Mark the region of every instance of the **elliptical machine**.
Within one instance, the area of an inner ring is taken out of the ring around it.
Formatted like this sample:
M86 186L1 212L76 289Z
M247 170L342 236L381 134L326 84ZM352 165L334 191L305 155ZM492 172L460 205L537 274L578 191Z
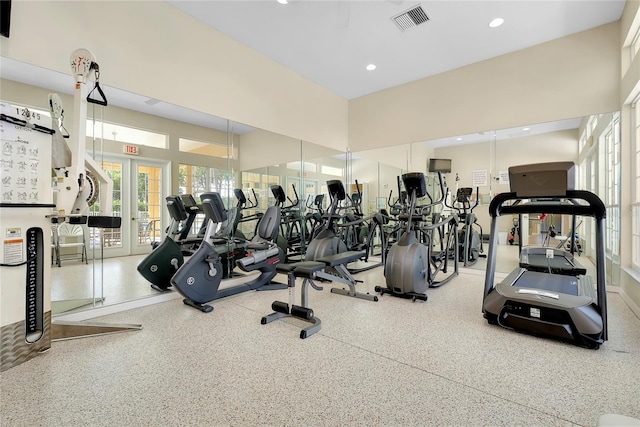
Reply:
M211 312L213 307L206 304L216 299L251 290L274 289L286 289L286 285L269 283L275 277L277 264L284 260L284 255L275 242L280 221L280 209L275 206L268 208L257 227L258 232L246 247L251 253L235 262L245 273L257 270L261 273L257 278L248 282L222 289L220 287L223 274L223 267L218 253L212 243L215 237L218 225L228 218L220 194L216 193L203 193L201 197L202 209L207 220L207 226L204 238L200 246L191 258L178 269L171 279L171 283L185 298L184 303L205 312Z
M438 200L434 201L428 193L424 174L420 172L402 174L402 179L406 190L410 195L410 206L407 214L398 216L402 220L406 220L406 229L398 241L390 249L385 262L385 269L386 287L376 286L375 291L381 294L387 293L394 296L427 301L428 297L426 293L428 288L441 286L450 280L458 274L458 260L457 256L458 246L457 218L454 214L428 226L422 226L418 223L426 221L432 207L443 203L446 194L441 174L438 172L441 196ZM440 271L447 273L449 259L448 255L452 250L455 255L453 261L455 270L443 280L436 281L435 276ZM438 252L433 251L433 237L434 231L438 233L442 250ZM420 212L416 212L416 199L428 196L431 202L425 205L420 206Z
M328 218L323 228L309 244L306 249L304 261L313 261L328 256L337 254L348 250L344 241L337 237L335 229L335 221L341 218L337 212L340 208L339 206L340 202L346 199L346 193L343 184L340 180L328 180L327 185L328 191L331 202L330 210L327 214Z
M483 254L482 235L482 228L477 221L477 217L473 212L474 208L479 204L479 188L476 186L476 200L472 206L470 201L474 190L470 187L460 187L456 193L456 198L452 201L451 206L447 205L445 200L446 206L457 211L457 215L462 225L458 232L458 243L459 241L458 258L461 263L462 261L465 268L476 263L480 257L487 257ZM478 228L479 232L474 229L474 225Z

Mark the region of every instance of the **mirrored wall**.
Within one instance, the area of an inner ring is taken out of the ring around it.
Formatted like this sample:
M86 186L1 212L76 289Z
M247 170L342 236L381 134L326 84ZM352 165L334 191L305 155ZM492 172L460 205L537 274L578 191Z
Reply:
M211 191L219 192L228 208L236 207L243 210L239 230L248 239L254 234L259 215L276 202L270 187L280 184L287 197L283 207L291 222L282 225L282 235L298 234L293 253L313 234L313 215L326 211L329 205L326 182L333 179L341 179L351 200L357 200L362 216L370 216L381 211L390 217L396 215L404 193L399 178L407 171L427 173L430 195L439 197L438 183L428 166L429 159L451 159L451 171L443 174L449 204L459 188L473 187L472 202L479 201L473 210L484 235L489 229L488 205L493 195L509 190L507 172L509 165L566 160L578 163L579 186L599 194L608 207L608 268L611 283L617 283L619 272L620 178L619 115L615 113L505 129L357 152L340 152L323 146L188 109L113 88L104 88L110 103L108 107L92 107L89 112L87 150L114 182L113 199L114 215L123 217L121 229L97 232L84 227L82 236L89 254L88 260L68 259L52 267L52 296L59 313L128 301L159 294L136 271L136 266L167 234L172 222L164 200L166 195L192 195L197 204L200 193ZM503 218L499 221L500 245L505 261L498 263L498 271L509 272L517 261L517 245L510 245L509 233L518 225L530 243L542 242L555 228L554 245L574 231L570 218ZM74 114L71 89L61 91L59 85L44 88L31 82L2 80L3 99L46 111L48 93L54 89L61 92L67 119ZM585 221L575 225L587 260L593 253L593 223ZM40 79L69 87L70 76L48 76ZM192 225L193 234L202 228L203 216L197 214ZM482 258L470 268L485 269L485 263ZM443 205L440 212L444 215L455 210ZM246 200L242 205L238 198L238 189Z
M607 267L609 284L617 284L620 270L619 246L620 198L620 114L614 112L547 123L529 124L507 129L493 130L412 144L412 151L428 152L428 158L451 159L451 172L446 174L447 184L452 198L459 188L470 187L474 190L470 200L474 205L477 191L479 201L473 211L484 234L488 233L490 222L488 206L494 195L509 191L508 168L515 165L559 161L571 161L577 164L577 188L591 191L599 195L607 207ZM591 219L578 220L573 232L571 218L548 215L519 218L499 217L499 259L504 259L496 265L499 272L510 272L518 263L517 234L518 227L523 232L523 244L561 245L573 233L579 237L584 262L592 267L595 250L595 227ZM471 268L485 270L486 261L481 257ZM512 232L517 236L513 240ZM509 246L516 248L515 252Z

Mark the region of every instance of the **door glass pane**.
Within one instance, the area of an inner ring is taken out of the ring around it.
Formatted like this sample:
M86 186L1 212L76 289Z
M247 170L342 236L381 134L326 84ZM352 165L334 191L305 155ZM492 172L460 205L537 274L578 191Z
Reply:
M137 165L137 186L138 184L137 199L138 239L138 244L148 244L154 241L159 241L161 228L160 224L162 204L162 196L161 192L162 186L162 167L144 165Z
M121 180L123 167L121 162L102 162L102 168L113 181L113 216L122 217L122 184ZM104 245L111 248L118 247L122 247L122 239L120 229L104 229ZM95 228L89 228L91 245L100 246L99 230ZM98 199L95 204L89 209L93 214L97 214L100 210Z

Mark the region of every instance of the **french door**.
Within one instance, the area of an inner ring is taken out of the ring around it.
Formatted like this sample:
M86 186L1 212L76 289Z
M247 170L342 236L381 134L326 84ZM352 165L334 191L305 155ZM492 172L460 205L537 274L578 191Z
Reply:
M121 229L105 230L104 235L105 257L125 256L143 254L150 252L152 243L163 239L165 229L168 225L168 218L164 207L165 197L169 191L169 163L154 160L114 156L106 156L102 167L114 181L113 204L113 215L122 217L122 225ZM99 243L97 236L92 236L92 244Z

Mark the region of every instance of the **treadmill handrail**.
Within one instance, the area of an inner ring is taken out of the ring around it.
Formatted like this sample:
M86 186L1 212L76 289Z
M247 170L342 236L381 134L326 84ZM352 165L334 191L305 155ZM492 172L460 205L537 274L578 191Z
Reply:
M513 214L538 213L559 214L590 216L600 219L606 218L606 208L604 204L598 196L591 192L583 190L567 190L566 195L562 196L558 196L558 198L573 201L569 204L563 204L552 200L546 201L538 201L534 203L518 203L511 205L504 205L504 203L512 200L519 201L525 199L514 192L502 193L495 196L492 200L489 207L489 213L491 217ZM586 201L587 205L579 204L572 202L576 199Z

